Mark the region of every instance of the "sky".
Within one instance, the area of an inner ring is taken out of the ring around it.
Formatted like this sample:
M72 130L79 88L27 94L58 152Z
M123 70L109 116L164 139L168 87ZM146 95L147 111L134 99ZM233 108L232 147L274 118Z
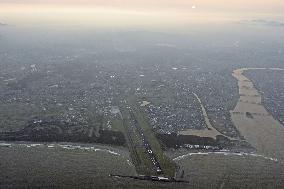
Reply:
M191 0L0 0L0 22L4 22L10 24L29 24L37 25L44 24L73 25L81 26L88 25L113 26L137 26L141 25L148 26L182 26L190 24L210 24L243 20L256 19L258 18L272 20L277 19L282 21L284 12L284 0Z
M266 12L283 12L284 8L284 0L237 0L239 1L231 0L0 0L0 4L4 5L5 4L11 6L20 5L24 5L29 6L34 5L49 6L47 5L56 6L71 6L75 5L86 6L92 6L115 7L125 9L143 9L147 10L152 9L156 10L171 9L178 9L178 10L191 8L194 5L201 8L213 11L243 11Z

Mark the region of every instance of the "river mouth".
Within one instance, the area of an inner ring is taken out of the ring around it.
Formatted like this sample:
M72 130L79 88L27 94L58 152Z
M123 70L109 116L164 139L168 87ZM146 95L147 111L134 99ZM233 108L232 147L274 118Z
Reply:
M275 70L284 71L282 69L272 68L243 68L235 70L232 75L238 80L239 93L240 97L236 106L232 112L231 110L231 117L233 122L240 132L244 137L259 153L273 157L278 158L283 160L284 156L284 127L276 120L273 117L265 108L262 104L261 96L250 79L244 76L243 73L248 70L262 70L271 69Z

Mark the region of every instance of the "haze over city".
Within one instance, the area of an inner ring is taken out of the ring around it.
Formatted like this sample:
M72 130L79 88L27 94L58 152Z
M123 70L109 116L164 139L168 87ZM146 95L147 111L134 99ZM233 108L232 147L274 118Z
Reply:
M197 188L282 188L284 184L284 10L284 0L85 0L0 0L0 188L148 188L178 189Z
M26 25L30 24L39 25L62 25L93 26L112 27L110 26L127 27L135 26L146 27L167 27L174 26L183 29L201 24L222 24L228 22L237 21L247 19L275 19L278 21L283 18L284 1L279 0L274 0L270 1L262 0L248 0L233 1L229 2L225 0L190 0L192 1L182 0L175 1L167 0L159 0L155 1L147 0L143 1L139 0L109 0L105 1L93 0L85 0L81 1L75 0L42 0L14 1L2 0L0 3L0 14L3 22L8 22L12 24Z

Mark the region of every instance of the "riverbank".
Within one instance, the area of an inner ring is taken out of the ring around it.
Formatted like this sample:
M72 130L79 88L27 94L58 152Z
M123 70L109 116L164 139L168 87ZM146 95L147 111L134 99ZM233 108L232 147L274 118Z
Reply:
M238 102L234 110L230 112L231 116L233 122L240 132L244 137L257 151L259 153L270 157L277 158L282 162L284 159L284 127L276 120L273 117L265 108L262 103L260 94L254 86L251 80L243 75L244 72L248 70L264 70L268 69L273 70L283 71L284 69L274 68L241 68L233 71L232 75L238 80L239 93L240 97Z

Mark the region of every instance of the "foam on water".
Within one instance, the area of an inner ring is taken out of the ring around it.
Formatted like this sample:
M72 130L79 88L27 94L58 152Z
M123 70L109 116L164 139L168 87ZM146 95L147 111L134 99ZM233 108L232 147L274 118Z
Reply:
M190 156L197 155L207 155L214 154L228 156L240 156L242 157L249 156L263 158L267 160L269 160L273 161L278 162L278 159L264 156L265 155L261 155L252 153L239 152L241 153L227 152L220 151L216 152L202 152L190 153L180 156L177 157L172 160L177 161L178 161L188 157Z
M106 149L97 148L93 147L81 146L77 145L57 144L46 144L28 143L9 143L1 142L0 145L0 147L8 147L19 146L23 146L29 148L34 147L38 147L40 146L50 148L54 148L56 147L69 150L83 150L96 152L99 151L109 153L113 155L119 156L122 155L114 151Z

